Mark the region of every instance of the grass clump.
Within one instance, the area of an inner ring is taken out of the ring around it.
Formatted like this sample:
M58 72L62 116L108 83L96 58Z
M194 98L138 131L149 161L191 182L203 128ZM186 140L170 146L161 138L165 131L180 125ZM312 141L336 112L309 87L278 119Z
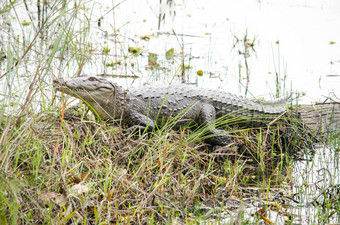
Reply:
M293 141L282 139L283 128L276 125L265 131L261 129L234 129L233 135L237 136L230 145L227 152L222 153L224 161L214 160L220 153L212 152L210 146L201 141L203 137L187 129L176 131L169 129L162 129L136 137L126 137L118 125L97 121L83 110L74 112L67 110L62 117L56 113L46 112L26 115L22 120L10 129L3 124L2 128L2 137L8 137L6 142L2 142L1 169L3 175L0 182L2 187L0 212L4 221L21 224L32 223L108 223L170 223L174 221L191 224L204 219L218 217L216 212L226 212L226 202L235 201L240 205L249 194L247 189L255 186L265 188L261 192L265 195L266 189L290 180L289 170L285 168L291 163L285 146Z

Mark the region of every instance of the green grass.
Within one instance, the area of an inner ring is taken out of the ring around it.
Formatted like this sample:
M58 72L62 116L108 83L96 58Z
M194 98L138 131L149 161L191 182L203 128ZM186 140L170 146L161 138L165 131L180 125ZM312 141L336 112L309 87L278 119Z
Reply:
M1 181L2 189L2 214L6 220L16 223L75 223L89 221L96 223L118 223L136 221L140 223L149 221L169 223L175 219L189 224L200 218L204 219L205 215L200 208L208 206L224 211L224 202L231 198L243 199L245 194L243 189L253 185L263 188L263 194L269 191L271 187L290 180L290 173L286 174L286 167L290 165L290 158L285 156L286 152L278 153L274 145L278 140L279 127L273 126L266 141L262 130L234 130L233 134L239 137L232 143L224 162L216 162L215 155L203 141L205 132L198 129L195 133L187 129L179 131L172 130L170 125L166 125L161 129L141 136L125 138L121 127L103 122L98 122L84 111L70 112L66 110L63 120L59 115L63 113L52 113L47 111L36 114L28 115L8 133L3 132L10 137L2 148L3 163L1 168L6 178ZM237 150L236 146L244 146Z

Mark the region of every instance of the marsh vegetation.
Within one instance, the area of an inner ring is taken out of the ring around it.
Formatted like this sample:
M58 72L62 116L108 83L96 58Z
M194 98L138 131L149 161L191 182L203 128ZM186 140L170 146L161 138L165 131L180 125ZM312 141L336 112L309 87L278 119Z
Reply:
M131 37L122 32L124 26L120 27L106 17L115 18L124 13L120 7L131 0L104 6L95 1L18 1L0 1L0 88L0 224L210 224L258 224L262 223L291 224L321 224L339 222L339 137L336 129L324 129L322 136L310 131L299 120L288 114L281 118L274 118L281 123L269 123L259 127L246 128L237 121L218 121L218 125L226 129L233 137L227 153L215 152L204 140L206 136L206 127L173 129L171 122L151 132L127 136L123 132L127 129L116 121L102 121L94 116L85 105L53 91L52 80L57 77L71 77L86 73L108 77L127 87L147 83L154 85L161 82L198 83L202 76L211 78L220 82L226 79L222 74L214 72L214 63L211 56L204 57L205 66L197 66L195 60L199 58L183 40L183 36L188 35L174 30L169 33L161 31L156 34L146 33ZM235 89L246 96L251 96L250 80L252 55L255 59L258 38L245 31L242 35L234 35L233 49L240 57L235 78L240 84ZM160 1L155 28L160 29L177 15L173 1ZM274 75L275 85L271 97L282 97L286 92L286 70L284 62L278 60ZM159 36L169 36L176 44L164 47L163 54L155 53L147 49L152 45L159 45ZM311 177L302 175L301 171L314 171L314 167L319 169ZM294 98L289 105L294 106L299 102ZM200 41L209 39L207 33Z

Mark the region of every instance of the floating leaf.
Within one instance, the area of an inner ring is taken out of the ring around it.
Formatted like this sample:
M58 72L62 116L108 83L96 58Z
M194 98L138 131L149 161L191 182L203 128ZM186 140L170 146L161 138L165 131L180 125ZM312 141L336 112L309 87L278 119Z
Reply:
M137 56L138 55L140 55L141 51L141 49L136 47L129 47L128 49L128 53L129 52Z
M109 51L110 53L110 48L107 46L105 46L102 51L102 52L104 55L108 55Z
M149 41L150 40L150 36L149 35L145 35L140 37L142 40Z
M107 62L106 65L108 67L113 67L117 65L119 65L117 66L121 65L121 61L118 61L114 62Z
M202 70L198 70L197 73L198 76L203 76L203 71Z
M188 70L193 68L191 67L193 66L188 65L184 65L184 69Z
M166 53L166 59L169 60L173 60L174 58L174 48L169 49Z
M278 40L274 43L279 44L279 40Z
M27 26L31 25L32 22L30 21L23 20L22 23L23 26Z
M336 42L332 41L330 41L329 44L332 45L336 44Z

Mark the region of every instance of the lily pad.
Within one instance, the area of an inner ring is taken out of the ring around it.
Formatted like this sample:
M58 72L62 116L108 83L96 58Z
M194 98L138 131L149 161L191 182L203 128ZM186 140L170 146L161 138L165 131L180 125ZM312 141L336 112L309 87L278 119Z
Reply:
M169 61L174 59L174 48L169 49L166 53L166 55L165 55L167 60L169 60Z
M107 46L105 46L102 51L102 52L104 55L108 55L109 51L110 53L110 48Z
M145 35L140 37L142 40L149 41L150 40L150 36L149 35Z
M133 55L137 56L141 54L141 49L136 47L129 47L128 50L128 52L132 53Z
M23 26L27 26L31 25L32 22L31 21L23 20L22 23Z

